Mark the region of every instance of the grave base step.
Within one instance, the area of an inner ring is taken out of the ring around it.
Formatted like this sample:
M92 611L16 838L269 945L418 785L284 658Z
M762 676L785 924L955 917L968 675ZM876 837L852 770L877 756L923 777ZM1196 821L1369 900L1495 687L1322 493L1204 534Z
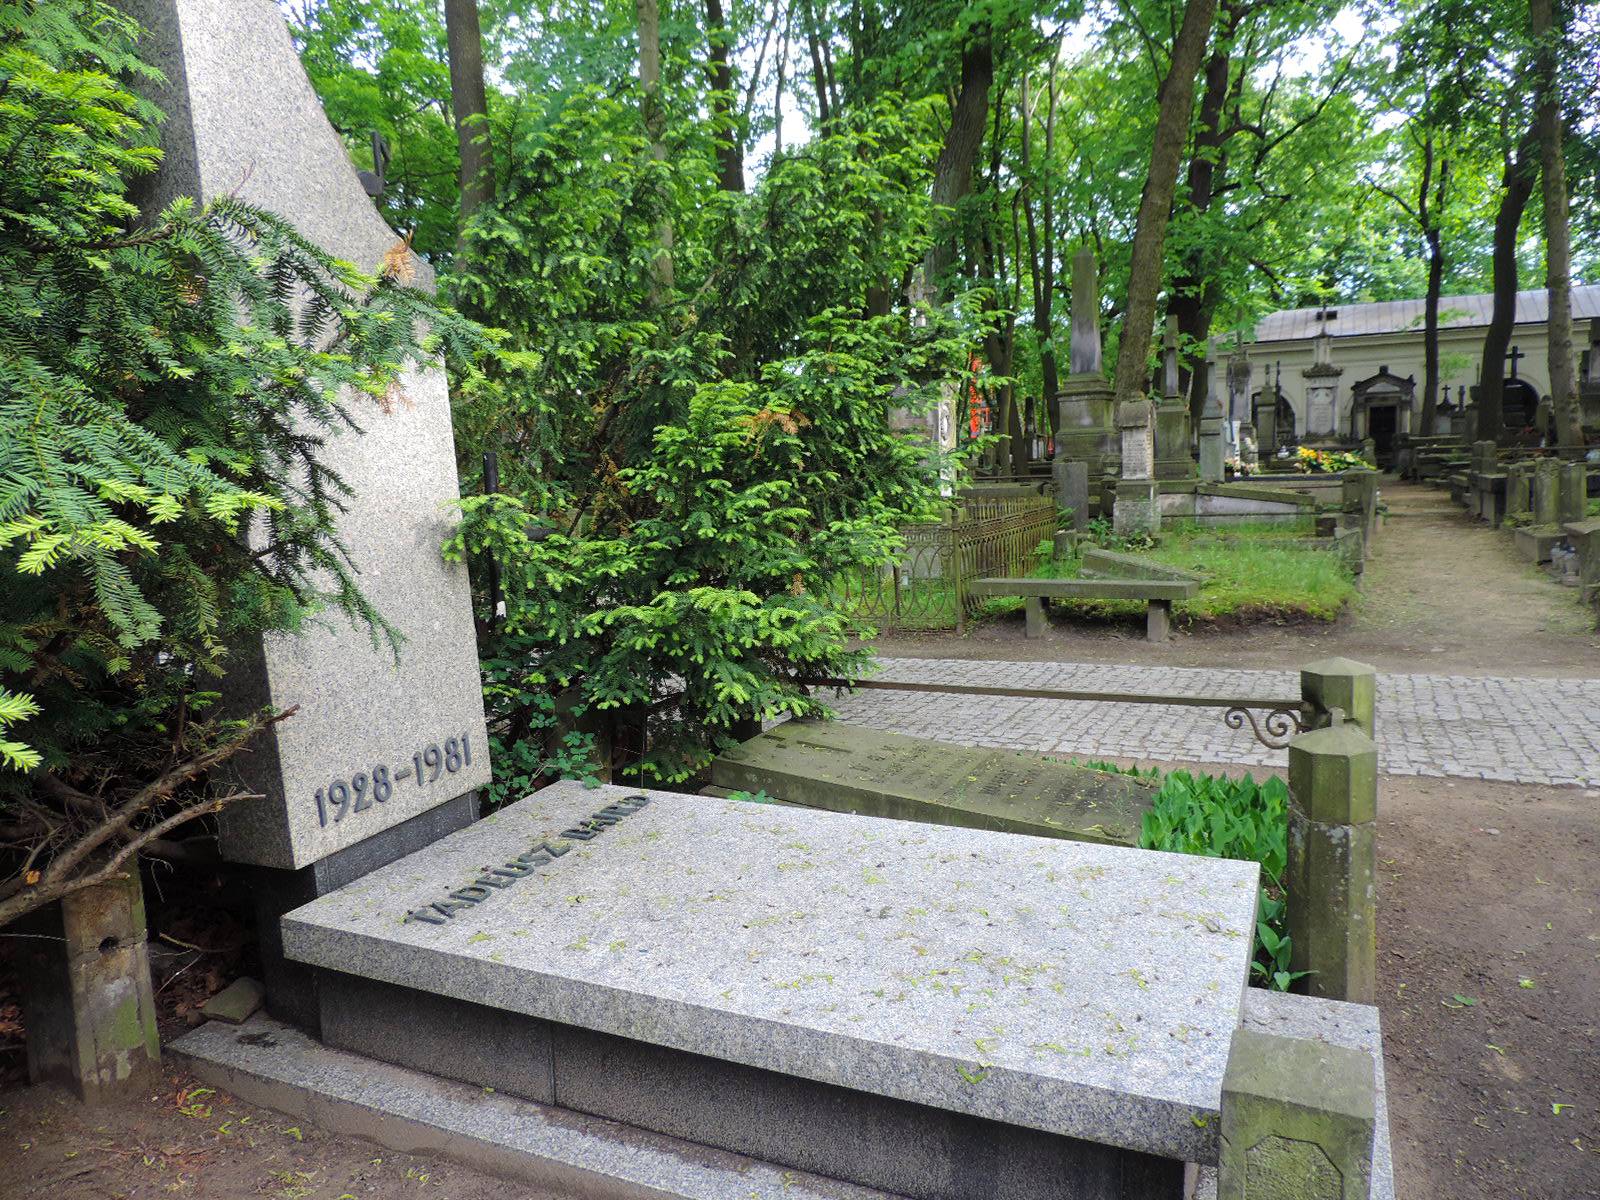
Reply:
M1190 1195L1195 1169L1182 1162L737 1064L331 971L320 971L319 989L326 1002L322 1033L328 1048L461 1082L474 1090L512 1096L821 1177L838 1177L871 1193L927 1200L1178 1200Z
M366 1138L396 1152L437 1156L540 1188L545 1194L611 1200L897 1200L890 1194L799 1172L573 1112L494 1093L326 1047L293 1028L259 1013L240 1027L211 1021L170 1044L169 1053L201 1080L249 1102L302 1118L336 1134Z

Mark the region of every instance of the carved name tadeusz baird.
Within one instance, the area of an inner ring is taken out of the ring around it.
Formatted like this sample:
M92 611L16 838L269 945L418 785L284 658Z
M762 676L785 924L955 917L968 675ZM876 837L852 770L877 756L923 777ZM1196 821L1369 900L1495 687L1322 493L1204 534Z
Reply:
M542 840L523 853L499 866L487 867L469 884L451 891L445 898L406 912L402 923L419 922L435 925L444 925L452 921L460 910L471 909L572 850L571 841L589 841L624 818L637 812L650 803L650 797L642 793L622 798L558 834L554 840Z

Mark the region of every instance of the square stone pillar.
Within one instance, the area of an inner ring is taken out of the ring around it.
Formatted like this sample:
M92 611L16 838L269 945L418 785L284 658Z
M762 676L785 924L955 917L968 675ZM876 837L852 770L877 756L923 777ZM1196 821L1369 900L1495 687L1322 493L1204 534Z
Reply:
M1558 520L1562 524L1581 521L1586 517L1587 497L1587 481L1586 464L1580 461L1561 464L1558 509Z
M1377 1107L1376 1076L1371 1056L1359 1050L1308 1039L1284 1037L1241 1028L1233 1035L1222 1090L1218 1200L1369 1200L1372 1179Z
M141 1088L160 1055L148 954L145 910L136 866L130 864L127 878L78 890L23 923L23 1003L30 1080L62 1082L84 1101L106 1100Z
M1298 736L1289 745L1289 819L1286 879L1292 972L1307 972L1303 982L1310 995L1369 1004L1375 1003L1375 831L1377 759L1375 743L1353 722L1342 722Z
M1508 468L1506 509L1505 513L1507 520L1519 517L1526 517L1531 514L1532 498L1531 500L1533 468L1528 462L1512 463Z
M1117 414L1121 451L1121 477L1116 481L1113 517L1116 534L1124 537L1155 534L1160 523L1159 499L1154 478L1154 441L1152 427L1153 410L1149 401L1140 400L1120 404Z
M1557 524L1560 511L1560 487L1561 465L1554 459L1544 458L1535 464L1533 481L1532 524L1536 526L1553 526Z
M1331 657L1308 664L1301 669L1300 676L1302 698L1313 710L1313 727L1324 728L1331 724L1331 712L1336 709L1341 711L1345 718L1356 723L1368 737L1375 738L1375 711L1376 671L1372 666L1342 657Z

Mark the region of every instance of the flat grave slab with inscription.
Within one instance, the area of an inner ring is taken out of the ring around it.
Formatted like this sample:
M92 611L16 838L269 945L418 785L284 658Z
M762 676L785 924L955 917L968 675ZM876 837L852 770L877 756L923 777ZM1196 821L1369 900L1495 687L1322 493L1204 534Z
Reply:
M1143 815L1153 801L1154 787L1145 781L1051 761L1024 752L963 746L824 721L789 721L721 754L713 765L713 785L719 788L765 794L784 802L839 812L1125 845L1137 845Z
M286 954L317 968L457 1002L462 1012L520 1014L567 1028L717 1061L1174 1160L1214 1162L1222 1078L1247 983L1258 882L1255 864L699 796L557 784L286 915L282 927ZM564 1103L561 1035L541 1034L555 1046L556 1102Z

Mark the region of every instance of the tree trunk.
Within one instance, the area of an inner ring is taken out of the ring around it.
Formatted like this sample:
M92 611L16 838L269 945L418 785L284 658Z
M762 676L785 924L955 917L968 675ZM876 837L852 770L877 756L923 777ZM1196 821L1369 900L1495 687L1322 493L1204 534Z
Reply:
M719 185L723 191L741 192L745 190L743 159L743 142L733 111L733 80L729 57L730 32L727 27L721 0L705 0L706 24L709 52L709 69L712 91L711 103L719 169Z
M1475 433L1477 440L1503 441L1505 431L1503 405L1505 359L1514 325L1518 272L1516 256L1516 236L1536 179L1528 137L1504 163L1501 201L1496 215L1493 238L1493 275L1491 320L1486 332L1480 372Z
M1425 301L1424 350L1424 394L1420 420L1422 437L1435 436L1437 421L1437 400L1440 383L1439 331L1438 327L1444 263L1441 239L1437 228L1424 230L1429 248L1427 288Z
M1574 366L1571 309L1571 257L1569 212L1564 160L1562 116L1558 83L1558 36L1553 0L1530 0L1531 29L1536 43L1538 92L1537 127L1541 158L1543 212L1546 235L1548 315L1548 364L1556 437L1561 447L1582 447L1583 437Z
M1428 278L1425 302L1424 349L1424 393L1421 417L1422 436L1434 436L1437 424L1437 397L1440 384L1440 365L1438 321L1444 265L1441 227L1450 187L1451 161L1448 156L1436 157L1434 137L1430 130L1424 142L1424 172L1418 191L1416 217L1428 246ZM1435 162L1437 162L1437 203L1430 205L1430 193L1434 188Z
M641 106L644 126L651 145L652 156L657 163L664 163L668 155L664 141L665 113L660 96L660 20L658 0L636 0L639 41L639 73L642 97ZM673 288L674 280L673 248L674 230L670 217L664 214L658 222L656 233L657 246L652 261L652 283L650 298L652 306L660 303Z
M1187 177L1188 205L1195 214L1207 213L1220 180L1216 179L1219 154L1223 141L1222 118L1230 86L1230 58L1227 41L1219 38L1205 64L1205 82ZM1180 386L1189 388L1191 417L1197 429L1205 402L1204 371L1195 368L1205 361L1204 339L1208 336L1211 311L1204 302L1206 280L1205 264L1197 260L1186 262L1172 285L1167 312L1177 318L1181 346L1200 347L1196 352L1180 352Z
M826 133L831 123L830 91L823 58L813 0L806 0L806 29L809 54L812 62L813 82L818 108L819 131Z
M974 161L983 139L988 117L989 93L994 77L992 30L986 23L973 27L962 51L961 85L944 144L936 164L932 192L933 203L940 208L952 208L971 191ZM943 277L955 260L956 230L948 226L928 252L925 265L926 280L937 294L944 294Z
M1024 196L1024 203L1033 293L1033 326L1039 347L1043 400L1041 411L1049 413L1059 389L1059 376L1055 359L1052 330L1054 244L1052 231L1053 215L1049 183L1039 189L1043 231L1042 240L1031 197ZM1022 173L1025 186L1032 192L1037 182L1033 175L1028 85L1024 74L1021 95L1022 145ZM1055 112L1054 58L1052 57L1048 87L1045 158L1047 164L1052 161ZM1041 420L1036 428L1042 432L1045 423Z
M1172 206L1181 155L1188 136L1197 73L1216 9L1216 0L1187 0L1181 26L1173 46L1170 68L1158 91L1158 116L1148 175L1140 206L1132 249L1126 308L1113 387L1119 404L1144 393L1149 376L1147 365L1157 299L1162 280L1164 241Z
M453 112L457 134L460 165L460 223L463 228L476 208L493 198L495 185L487 113L482 44L477 0L445 0L445 11Z

